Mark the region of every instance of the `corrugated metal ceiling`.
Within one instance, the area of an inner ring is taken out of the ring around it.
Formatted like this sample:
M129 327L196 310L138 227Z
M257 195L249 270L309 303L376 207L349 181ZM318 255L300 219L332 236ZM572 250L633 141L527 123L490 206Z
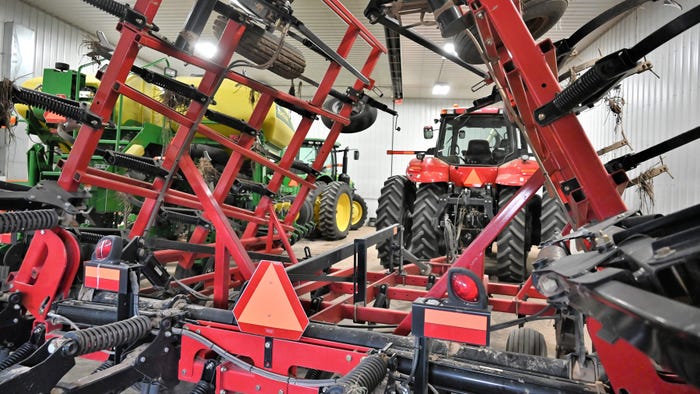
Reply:
M402 38L403 87L405 97L431 97L431 88L436 79L443 60L420 46ZM35 6L87 32L103 29L113 43L118 40L118 34L114 29L116 19L80 0L23 0L27 3ZM297 0L293 2L294 15L333 48L338 44L344 32L344 24L319 0ZM569 7L564 17L547 35L554 40L566 37L586 22L614 4L605 0L569 0ZM163 0L161 9L155 21L160 28L163 35L173 40L181 29L192 5L193 1L171 0ZM486 92L471 93L470 87L480 81L477 77L448 61L444 65L440 79L450 83L452 87L449 97L466 99L486 95ZM377 84L387 96L391 96L391 83L387 59L383 57L374 74ZM307 76L316 80L320 79L326 68L327 62L305 50L307 61ZM344 1L345 6L364 23L368 24L362 13L368 1ZM268 73L260 74L252 70L247 70L249 74L260 78L270 84L277 86L289 86L289 82ZM422 35L437 42L443 42L436 27L424 27L419 30ZM360 68L367 52L364 46L359 50L353 52L349 58L350 62ZM338 81L337 89L342 90L354 81L349 73L343 73ZM384 43L383 26L369 26L371 31ZM196 69L179 65L182 74L197 73ZM159 55L142 52L142 56L148 60L155 60ZM206 36L211 37L210 29L205 29Z

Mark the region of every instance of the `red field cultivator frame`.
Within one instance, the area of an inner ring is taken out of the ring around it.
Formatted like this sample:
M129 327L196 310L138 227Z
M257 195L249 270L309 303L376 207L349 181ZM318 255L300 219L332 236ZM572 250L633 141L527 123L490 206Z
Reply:
M89 111L68 101L15 88L13 98L77 119L83 124L57 184L46 183L31 189L16 188L1 198L14 204L2 218L3 231L35 231L19 271L11 275L1 296L0 325L5 357L0 359L0 392L44 392L56 386L65 392L100 392L125 389L136 383L149 392L191 381L193 393L226 392L302 393L371 391L383 383L386 392L479 392L496 391L581 392L657 390L693 392L700 369L694 357L700 332L683 324L699 315L693 292L688 303L680 304L674 281L658 269L648 269L664 291L629 284L635 261L630 254L617 255L631 235L646 234L650 244L670 234L676 237L651 246L664 259L664 246L692 257L667 263L695 277L691 229L697 225L697 208L663 218L638 216L626 211L619 194L627 182L625 171L634 160L602 164L569 107L549 108L559 97L581 104L579 93L559 89L555 48L550 41L535 44L521 18L517 4L507 0L468 1L464 5L473 13L492 78L511 111L516 110L542 167L451 266L439 261L412 261L408 253L387 272L367 272L366 252L375 243L403 237L401 226L391 227L319 256L295 257L287 236L308 192L313 188L313 171L303 180L290 169L313 120L319 115L335 121L312 167L320 169L358 100L370 101L362 91L373 88L371 73L385 49L338 0L323 0L348 27L336 51L330 49L293 16L286 2L258 1L246 13L218 1L198 0L185 26L196 31L213 11L227 18L216 57L208 61L190 54L180 40L174 45L157 35L154 23L161 1L140 0L131 8L110 0L89 0L92 4L120 18L120 38ZM544 249L534 276L521 285L490 283L484 275L484 250L545 181L566 206L577 231ZM331 62L311 101L296 98L233 71L227 66L250 23L280 27ZM119 94L125 96L180 124L160 163L125 157L155 176L152 181L143 181L88 166ZM552 315L575 322L576 340L567 344L572 353L560 360L488 349L491 310L519 314L509 325L525 324L528 315ZM85 213L83 185L112 189L145 199L128 236L111 235L92 240L91 256L82 260L80 247L88 237L72 228L72 219ZM197 88L164 79L161 85L190 100L186 111L181 114L124 83L139 52L144 46L203 69L204 75ZM274 173L267 187L273 195L287 176L303 185L284 220L277 218L270 196L264 196L254 211L224 203L246 159L265 166ZM248 86L260 93L250 119L231 121L243 133L229 138L200 123L224 77ZM276 161L255 150L256 134L273 102L291 109L303 117L284 155ZM149 230L164 207L182 207L201 212L201 220L187 243L154 239ZM197 132L231 150L231 155L214 188L207 185L187 149ZM201 257L214 257L213 272L173 281L163 265L174 262L186 269ZM92 374L70 382L59 382L80 355L106 361ZM344 60L359 37L370 47L367 59L359 71ZM331 89L343 67L358 78L344 95ZM601 361L581 347L584 314ZM635 290L655 300L645 311L627 302ZM346 103L337 115L320 107L330 93ZM570 255L566 245L570 239L597 251ZM413 302L411 312L389 309L389 300ZM616 366L620 356L639 367L635 374ZM373 23L382 18L373 2L365 13ZM337 269L333 264L354 255L353 268ZM178 287L203 284L199 291L177 292ZM678 321L655 319L653 314L672 313ZM393 335L374 331L387 325L395 329ZM637 323L648 328L636 334L630 327ZM145 277L153 286L142 287L138 278ZM245 223L238 233L231 222ZM610 286L620 286L620 292L606 292ZM216 242L205 243L213 230ZM456 348L447 341L464 343Z

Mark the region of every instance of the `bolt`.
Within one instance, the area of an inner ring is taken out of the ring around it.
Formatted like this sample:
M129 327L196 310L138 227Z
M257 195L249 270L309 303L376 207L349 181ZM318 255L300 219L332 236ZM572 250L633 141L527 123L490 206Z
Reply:
M21 308L19 304L14 304L13 309L18 310Z
M17 318L15 318L12 320L14 324L17 324L19 321L19 319Z
M169 351L169 347L164 347L163 351L164 353L168 353Z
M182 375L186 375L187 374L187 370L186 369L182 369L181 372Z
M280 389L279 391L278 389L278 394L284 394L284 390Z
M269 349L271 345L270 342L266 342L264 345L265 348L268 349Z
M167 330L164 334L165 337L169 337L168 338L172 336L172 332L168 331Z
M219 391L219 394L226 394L226 390L222 389Z
M46 234L45 233L45 230L41 230L40 233L42 235Z
M256 391L260 391L261 390L261 386L260 385L256 385L255 388Z
M36 199L36 196L35 195L31 195L28 197L31 201L32 200Z
M477 18L480 19L484 19L484 14L483 12L479 12L477 15Z
M140 364L141 363L145 363L146 362L146 358L145 356L141 356L139 359Z
M227 368L225 367L221 367L221 371L222 373L227 371Z
M352 360L352 356L350 355L346 355L346 361L349 362Z
M546 115L542 113L541 113L539 114L538 115L538 120L542 121L546 119Z
M199 329L198 328L195 332L198 334L201 334L201 330Z
M493 43L493 39L489 38L485 40L485 44L488 45L492 45Z

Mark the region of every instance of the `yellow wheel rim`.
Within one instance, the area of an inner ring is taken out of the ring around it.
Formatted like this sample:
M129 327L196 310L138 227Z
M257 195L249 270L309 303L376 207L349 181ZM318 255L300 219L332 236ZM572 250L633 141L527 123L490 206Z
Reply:
M363 213L362 209L362 205L357 201L353 199L352 206L352 216L351 225L355 225L361 220Z
M352 205L351 199L349 195L343 192L338 198L336 209L336 224L338 229L342 232L346 230L349 226L351 217Z

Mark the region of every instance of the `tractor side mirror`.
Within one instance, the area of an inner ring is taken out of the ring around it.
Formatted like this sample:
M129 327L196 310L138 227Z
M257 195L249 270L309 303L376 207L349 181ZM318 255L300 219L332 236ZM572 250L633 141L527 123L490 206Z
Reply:
M355 160L359 160L360 154L359 155L359 150L355 150L353 153L353 159Z
M433 131L433 127L431 126L424 126L423 131L424 140L425 139L432 139L434 134Z

